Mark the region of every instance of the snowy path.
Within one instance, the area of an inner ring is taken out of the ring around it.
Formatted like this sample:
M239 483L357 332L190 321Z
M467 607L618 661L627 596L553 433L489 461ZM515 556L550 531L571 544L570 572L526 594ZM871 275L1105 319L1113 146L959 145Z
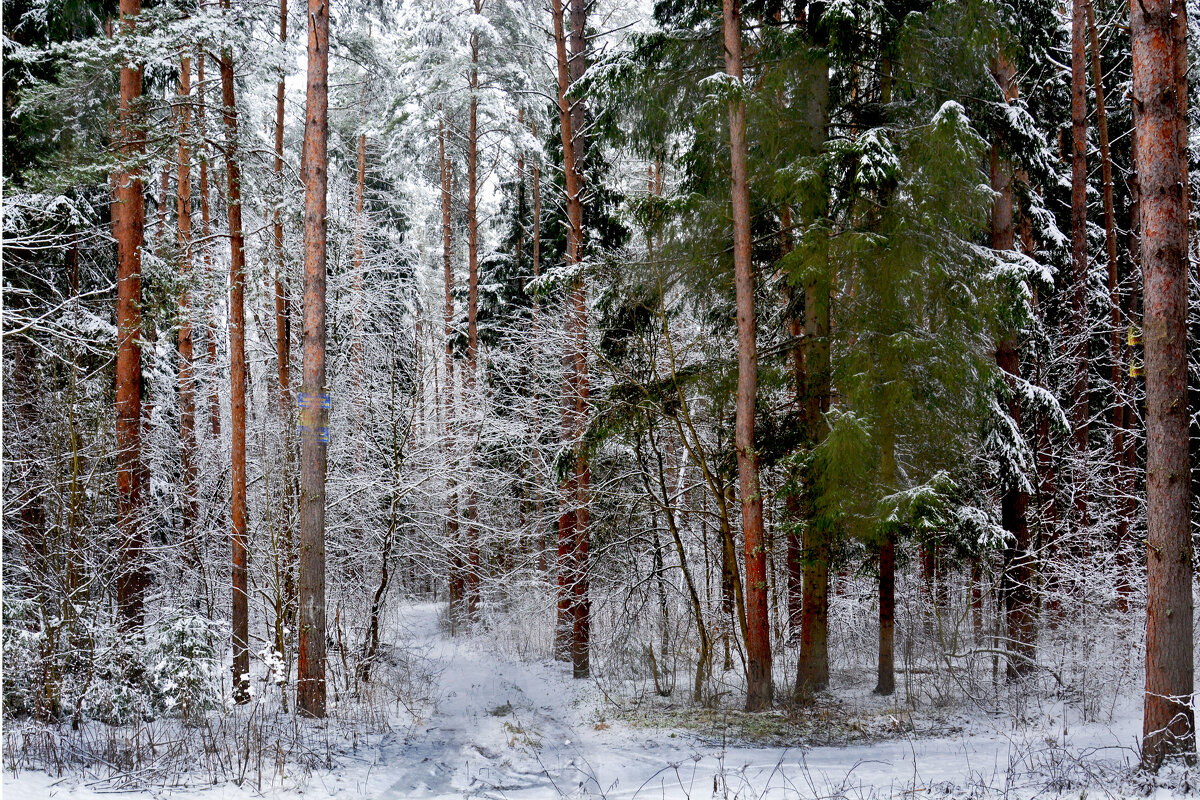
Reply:
M434 704L428 715L333 770L315 772L305 787L257 791L228 785L183 791L123 794L127 797L182 797L197 800L240 800L253 797L306 798L336 797L387 800L447 800L468 797L529 800L560 798L662 799L703 798L883 798L926 795L937 784L955 784L954 797L970 786L1018 797L1040 795L1056 774L1078 770L1077 754L1086 750L1089 758L1121 762L1133 755L1126 747L1139 720L1123 720L1116 733L1102 726L1084 726L1072 731L1066 748L1047 745L1045 732L1028 732L1019 737L988 729L981 721L955 737L898 739L843 747L726 747L683 730L638 727L609 719L598 688L592 682L571 680L568 664L509 660L486 648L482 638L445 636L438 624L439 604L414 604L401 609L394 636L410 651L419 654L435 675ZM27 771L16 779L6 770L3 795L11 800L100 797L92 789Z
M981 729L946 739L902 739L853 746L808 748L724 747L682 731L638 728L604 718L600 693L590 682L571 680L567 664L504 661L471 638L448 638L437 629L437 605L417 605L406 609L402 626L417 649L423 648L440 673L437 707L430 721L390 749L379 769L388 777L379 798L454 798L469 796L521 799L567 796L619 798L709 798L714 796L745 797L820 797L843 791L850 795L892 797L912 788L940 783L982 783L996 788L1005 787L1011 760L1020 761L1027 753L1026 743L1041 739L1029 735L1016 739ZM1073 746L1113 747L1112 759L1125 757L1114 734L1091 728L1073 741Z

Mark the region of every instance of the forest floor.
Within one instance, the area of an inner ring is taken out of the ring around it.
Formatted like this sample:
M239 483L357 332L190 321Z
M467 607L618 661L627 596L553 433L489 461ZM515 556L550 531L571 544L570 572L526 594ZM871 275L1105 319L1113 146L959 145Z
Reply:
M693 798L1086 797L1177 796L1195 785L1196 773L1176 773L1156 787L1140 782L1131 768L1140 720L1134 709L1105 724L1063 723L1062 712L1014 729L1011 719L990 719L984 714L938 718L910 716L864 694L850 697L851 713L840 713L834 700L803 717L693 711L684 707L620 712L595 682L571 680L568 665L545 661L521 661L501 656L485 637L449 637L440 625L440 605L425 603L403 607L398 624L407 651L419 658L430 681L430 698L415 714L397 713L391 732L355 749L354 755L273 786L225 783L214 786L121 792L132 798L176 797L209 800L260 797L364 797L381 800L432 798ZM9 800L112 797L110 782L4 769L3 796Z

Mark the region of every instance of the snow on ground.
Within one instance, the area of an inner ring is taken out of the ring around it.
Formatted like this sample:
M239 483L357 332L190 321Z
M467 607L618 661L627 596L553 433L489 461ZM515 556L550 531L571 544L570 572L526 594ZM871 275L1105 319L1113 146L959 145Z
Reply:
M400 616L407 647L423 653L434 672L436 702L427 714L335 769L314 772L305 786L255 790L228 784L200 789L143 791L122 794L134 798L171 797L220 800L256 797L365 797L380 800L477 797L522 800L563 797L644 798L732 798L953 796L1081 796L1080 782L1093 781L1087 796L1108 797L1103 776L1121 773L1132 761L1140 720L1134 712L1119 717L1114 726L1081 725L1011 731L1011 722L974 720L946 737L912 736L841 747L780 747L730 746L692 731L635 725L615 719L594 682L571 680L568 665L551 662L520 662L499 657L481 638L449 637L439 629L439 605L426 603L407 606ZM5 769L2 795L8 800L39 800L56 797L86 800L104 794L105 785L25 771L17 777Z

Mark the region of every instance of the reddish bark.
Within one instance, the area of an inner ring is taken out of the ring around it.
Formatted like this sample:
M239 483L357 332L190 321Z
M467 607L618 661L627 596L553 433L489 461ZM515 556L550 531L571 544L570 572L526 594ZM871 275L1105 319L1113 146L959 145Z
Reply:
M207 141L205 124L207 87L204 74L205 56L201 49L197 64L197 125L201 144L199 171L199 196L201 215L201 237L206 240L211 232L211 219ZM211 435L215 439L220 437L220 407L216 379L209 381L208 398ZM209 370L215 375L217 368L217 327L214 323L207 326L207 337L206 359ZM206 270L212 266L209 247L206 242L202 249Z
M113 178L114 187L111 211L113 235L117 242L117 287L116 427L118 487L119 573L117 583L117 608L121 626L139 630L144 622L144 596L150 580L144 562L144 533L140 520L143 501L140 462L141 430L141 248L144 240L145 206L141 173L134 163L144 149L136 106L142 95L142 73L139 65L127 62L120 68L119 138L122 163ZM120 0L119 8L124 32L131 36L141 9L140 0Z
M1181 157L1181 176L1183 188L1182 208L1186 227L1189 234L1188 240L1189 244L1193 241L1190 235L1192 230L1191 217L1191 182L1188 149L1188 99L1189 95L1188 78L1188 55L1186 42L1188 29L1187 10L1186 0L1178 0L1174 5L1173 20L1175 27L1176 42L1182 43L1176 48L1175 67L1176 94L1179 99L1179 110L1180 118L1183 122L1177 132ZM1200 261L1197 261L1197 270L1200 277Z
M279 419L284 428L284 484L280 514L283 544L283 605L281 617L276 620L275 645L277 652L284 653L284 624L294 626L297 599L294 513L299 491L295 468L295 445L291 437L292 403L290 372L291 321L284 252L282 211L283 189L285 98L285 85L282 73L276 87L276 110L274 134L275 153L274 170L279 203L274 210L272 223L275 260L274 300L277 372L279 390ZM280 42L285 44L287 37L287 0L280 0L279 33ZM286 670L290 674L290 658Z
M231 249L229 333L230 350L232 459L231 468L232 576L232 626L234 698L237 703L249 702L249 623L248 618L246 472L246 373L244 292L245 284L245 259L242 211L234 64L231 50L227 47L221 54L220 65L226 147L227 208ZM230 0L223 0L224 7L228 8Z
M1073 0L1072 13L1071 109L1072 113L1072 202L1071 225L1072 259L1071 329L1068 336L1072 341L1071 359L1073 371L1072 406L1071 412L1076 463L1073 472L1076 517L1079 525L1086 526L1088 522L1086 481L1088 474L1087 463L1090 405L1088 384L1087 287L1088 274L1086 189L1087 185L1086 150L1087 131L1086 80L1086 0Z
M757 384L757 361L753 266L751 260L749 193L747 174L746 117L745 103L740 93L729 101L729 121L734 268L737 310L738 366L735 436L743 524L748 637L746 642L748 663L747 711L768 709L772 703L772 682L763 509L754 436L754 420ZM740 0L723 0L723 18L724 56L727 76L740 84L743 79Z
M453 295L454 281L452 266L453 258L450 165L445 152L446 137L444 119L439 119L439 153L443 239L445 365L445 382L442 397L448 462L453 459L454 423L454 395L455 391L452 344L454 309ZM457 545L458 529L456 484L452 466L447 472L447 513L446 534L451 550L448 579L450 619L452 623L457 618L463 595L463 573Z
M1118 498L1124 487L1124 461L1127 411L1123 389L1126 375L1125 339L1122 328L1122 310L1114 201L1113 170L1107 120L1107 113L1099 37L1095 17L1094 0L1086 0L1087 19L1102 171L1107 274L1110 312L1110 338L1111 380L1113 391L1112 415L1113 437L1112 480ZM1119 513L1116 519L1116 544L1120 566L1117 589L1121 596L1120 605L1126 607L1126 596L1134 590L1131 575L1134 569L1128 544L1129 516Z
M577 509L572 547L573 551L572 612L572 654L573 674L575 678L587 678L590 672L590 602L588 598L588 570L590 515L589 505L590 463L582 440L588 424L589 392L587 353L587 331L586 282L582 272L576 278L573 296L573 318L570 326L574 335L573 358L576 384L574 438L577 443L575 466L575 505ZM583 162L586 145L584 136L585 110L582 100L576 100L571 108L571 134L575 141L573 170L577 175L572 229L577 232L576 263L582 263L583 233L582 208L583 186ZM589 0L571 0L571 38L570 82L572 86L581 79L586 69L586 12Z
M1194 712L1191 703L1193 688L1193 619L1187 373L1187 318L1188 284L1186 196L1180 176L1185 167L1183 98L1178 90L1178 50L1186 45L1185 31L1176 26L1173 16L1184 14L1183 0L1147 0L1130 4L1133 65L1133 101L1137 110L1135 135L1143 237L1141 247L1144 282L1144 329L1147 449L1147 588L1146 683L1142 763L1146 768L1157 769L1165 758L1179 756L1194 762L1196 755Z
M329 409L319 400L326 387L326 329L325 325L328 102L329 5L323 0L308 0L309 23L306 109L304 142L305 238L302 387L305 401L299 418L302 427L299 601L299 649L297 687L297 707L308 716L324 718L326 711L325 529L325 484Z
M590 466L582 440L588 412L586 284L581 271L577 271L572 288L566 328L569 342L564 354L563 440L575 447L575 461L561 488L563 506L559 520L559 608L556 626L556 658L571 657L574 677L583 678L589 674L590 613L587 576ZM568 223L567 264L577 268L581 266L583 239L582 202L582 172L584 107L581 101L570 102L566 96L573 83L581 78L586 67L585 46L586 0L572 0L570 11L570 58L567 53L568 39L561 0L552 0L551 7L556 47L560 126L562 137Z
M177 223L179 247L181 287L179 299L180 326L178 335L180 430L181 451L180 456L183 481L182 525L187 557L193 564L199 561L198 543L194 541L197 512L197 471L195 461L196 452L194 346L191 317L190 286L192 278L191 170L189 145L190 127L191 60L184 50L180 63L178 94L181 100L179 111L179 138L177 152Z
M1009 538L1005 551L1001 593L1004 602L1008 649L1007 676L1011 680L1029 673L1035 655L1036 617L1032 589L1033 563L1027 514L1028 495L1019 482L1004 487L1001 499L1001 523ZM997 251L1008 252L1014 249L1013 202L1014 171L1011 164L1001 158L994 146L991 153L991 187L998 194L991 211L991 247ZM1017 387L1021 377L1016 330L1004 330L998 336L995 359L1008 384L1007 412L1016 429L1020 430L1022 413ZM1015 66L1000 52L993 61L992 73L1008 104L1014 104L1018 97Z
M286 421L289 417L292 402L290 388L290 316L288 308L288 293L285 272L282 211L279 205L273 211L273 241L276 259L275 286L275 313L277 372L280 395L280 404ZM278 189L282 199L284 158L285 83L281 75L276 87L276 111L274 135L275 152L274 171ZM287 39L287 0L280 0L280 42L285 43Z

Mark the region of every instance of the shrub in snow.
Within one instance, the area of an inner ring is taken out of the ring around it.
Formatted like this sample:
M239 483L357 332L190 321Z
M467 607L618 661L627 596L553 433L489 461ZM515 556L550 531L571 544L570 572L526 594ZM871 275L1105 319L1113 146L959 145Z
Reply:
M267 669L264 681L273 685L282 686L286 684L287 676L287 664L283 654L272 646L268 646L260 653L260 657Z
M6 594L3 605L3 712L9 718L30 715L44 720L57 719L78 709L80 694L90 680L93 648L96 638L84 606L53 603L24 597L18 589Z
M105 631L106 635L112 637L109 641L98 643L93 662L93 678L88 684L82 699L81 707L85 716L112 725L125 725L154 719L154 691L146 667L150 654L146 642L142 637L112 628Z
M34 713L38 692L36 676L41 672L39 655L45 638L44 632L37 623L36 605L33 601L18 597L10 592L3 602L3 707L6 716Z
M150 660L150 681L153 687L156 707L164 713L190 719L219 704L219 661L220 644L224 637L223 623L195 614L174 610L164 614L157 627L157 641Z

